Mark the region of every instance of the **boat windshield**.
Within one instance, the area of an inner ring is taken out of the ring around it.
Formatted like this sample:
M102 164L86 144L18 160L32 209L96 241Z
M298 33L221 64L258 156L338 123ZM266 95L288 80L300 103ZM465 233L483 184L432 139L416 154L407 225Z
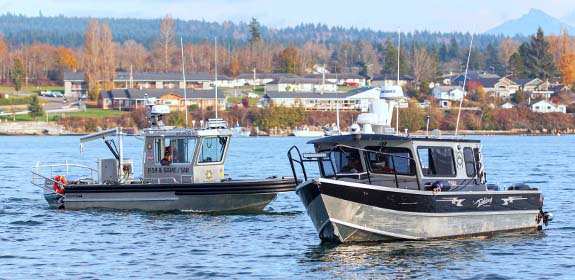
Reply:
M397 173L399 175L415 175L415 163L412 158L411 151L407 148L371 146L373 147L366 147L367 150L374 151L366 153L370 168L372 173L391 174Z
M219 136L217 137L205 137L202 141L200 152L198 159L198 163L202 163L221 162L223 158L227 142L229 137Z

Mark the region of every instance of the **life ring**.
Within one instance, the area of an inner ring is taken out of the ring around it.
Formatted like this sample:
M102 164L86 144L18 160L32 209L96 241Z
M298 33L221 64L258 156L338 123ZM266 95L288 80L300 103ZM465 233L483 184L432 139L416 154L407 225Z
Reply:
M65 192L64 184L65 185L67 184L67 180L64 176L60 175L59 175L55 177L54 178L54 183L53 187L55 192L59 194L64 194Z

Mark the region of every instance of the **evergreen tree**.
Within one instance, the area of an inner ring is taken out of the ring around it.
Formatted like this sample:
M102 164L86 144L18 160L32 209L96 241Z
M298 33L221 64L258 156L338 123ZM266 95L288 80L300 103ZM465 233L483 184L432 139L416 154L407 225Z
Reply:
M547 79L557 71L554 63L552 54L549 51L549 43L545 39L541 27L539 27L536 35L530 37L530 41L529 44L523 43L519 49L519 55L520 55L528 77L533 78Z
M261 40L260 25L256 18L252 17L251 21L249 25L249 31L251 36L249 40L250 44L254 45L253 44Z
M514 76L521 77L525 75L525 67L523 63L522 59L518 52L514 52L511 56L508 63L509 67Z
M44 111L42 106L39 101L39 99L36 95L32 95L28 106L29 114L34 120L37 120L35 119L44 115Z
M446 44L444 43L440 45L439 52L438 54L440 62L444 62L448 61L448 49Z
M501 62L500 57L498 51L492 44L488 44L485 51L485 62L486 70L489 70L494 72L499 73L503 72L503 65Z
M382 67L381 74L397 74L397 63L398 50L394 44L391 39L386 39L385 46L383 52L383 63ZM405 53L400 51L400 75L404 75L408 74L409 68L407 62L405 58Z
M11 79L14 84L15 90L18 91L21 89L23 81L24 81L25 77L25 72L23 64L21 59L17 58L18 59L15 59L13 68L11 74Z
M461 58L460 57L460 51L459 46L455 38L452 37L450 41L450 43L448 51L448 60Z

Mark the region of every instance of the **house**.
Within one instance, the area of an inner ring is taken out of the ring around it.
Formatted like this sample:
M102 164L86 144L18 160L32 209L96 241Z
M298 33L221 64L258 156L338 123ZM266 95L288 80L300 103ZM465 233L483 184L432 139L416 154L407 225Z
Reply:
M520 89L528 95L526 96L535 99L542 98L549 99L554 92L551 90L549 90L551 84L547 81L543 81L539 78L531 79L518 78L512 77L508 77L512 80L519 85Z
M259 86L267 84L275 80L282 78L299 78L299 76L294 74L288 73L259 73L253 72L255 73L243 73L237 76L236 79L237 84L242 85L247 85L252 86L257 85Z
M446 108L451 107L451 103L454 101L458 101L462 99L465 95L462 87L458 86L437 86L432 89L431 94L434 98L438 100L441 107Z
M364 112L367 112L369 107L369 100L375 98L379 98L380 92L380 88L358 88L347 92L327 92L323 94L316 92L287 92L270 92L269 90L263 98L266 105L282 106L291 107L302 106L307 110L335 111L338 106L340 110L352 110Z
M504 109L511 109L515 107L515 105L511 104L513 103L507 102L502 105L500 107Z
M185 110L184 94L183 89L167 89L116 89L105 91L101 91L97 101L98 107L103 109L132 110L144 106L144 102L146 98L155 98L158 105L167 105L173 110ZM200 90L192 89L186 91L187 101L188 106L196 105L199 108L206 109L210 107L213 108L215 103L215 90ZM222 91L218 91L217 96L218 110L225 110L225 106L227 99Z
M266 84L266 91L277 92L319 92L317 93L326 92L337 92L337 86L335 83L323 80L324 79L300 78L280 78Z
M115 89L161 89L165 88L170 89L184 89L184 81L182 73L172 72L173 73L151 72L116 72L113 83ZM211 89L216 85L219 87L233 87L240 86L235 79L232 79L224 75L217 75L217 83L214 76L206 72L196 72L194 73L186 73L186 88L199 89ZM86 96L88 86L83 73L79 72L64 72L64 87L65 91L64 95L68 97L78 98Z
M303 78L321 79L325 79L325 80L336 84L342 86L353 86L357 87L362 86L366 86L366 78L360 75L356 74L344 74L334 73L332 74L312 74L304 75Z
M399 85L403 87L407 86L409 84L413 83L414 79L414 78L408 75L400 75L399 78L399 83L398 80L397 74L381 74L383 75L378 75L374 77L371 81L371 86L376 87L381 87L395 85Z
M555 112L559 112L566 113L566 106L564 105L558 104L554 104L546 100L542 100L540 101L535 103L531 105L530 106L530 107L533 112L548 113Z
M481 79L498 79L502 78L498 75L493 73L482 72L476 71L468 71L467 76L464 74L460 74L456 76L452 80L451 84L454 85L463 86L465 80L465 85L469 85L470 82L474 81L478 81ZM467 79L464 78L466 77Z

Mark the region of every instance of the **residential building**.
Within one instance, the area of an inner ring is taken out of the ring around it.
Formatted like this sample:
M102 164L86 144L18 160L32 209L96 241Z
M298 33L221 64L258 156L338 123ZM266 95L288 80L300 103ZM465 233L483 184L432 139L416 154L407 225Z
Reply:
M535 103L531 105L530 106L531 110L535 112L546 113L557 112L566 113L566 106L564 105L558 104L554 104L551 102L546 100L542 100L540 101Z
M478 81L482 79L498 79L502 78L498 75L493 73L482 72L478 71L468 71L467 76L464 74L460 74L456 76L452 80L452 85L463 86L464 82L465 81L465 85L469 85L469 83L474 81ZM466 81L465 76L468 80Z
M114 89L161 89L165 88L172 89L184 89L184 82L182 73L172 72L173 73L151 72L116 72L114 80ZM196 73L186 73L186 88L201 89L211 89L216 85L219 87L235 87L241 85L235 80L223 75L218 75L217 82L215 80L215 76L205 72L200 72ZM79 98L85 96L88 89L88 85L82 72L64 72L64 82L65 96L75 98Z
M509 102L505 102L507 103L502 104L500 107L504 109L511 109L515 107L515 105Z
M101 91L97 103L99 107L104 109L131 110L144 106L144 102L146 98L155 98L158 105L167 105L173 110L185 110L184 94L183 89L167 89L117 89L106 91ZM215 89L205 90L190 89L186 91L187 101L188 106L196 105L199 108L205 109L214 107L215 102ZM227 99L222 91L218 91L217 96L218 110L225 110Z
M278 79L285 78L292 79L299 78L299 76L294 74L288 73L241 73L236 79L237 84L242 85L248 85L252 86L257 85L259 86L267 84L273 81Z
M280 78L266 84L266 91L275 92L315 92L319 93L324 92L337 92L337 84L322 79L302 78Z
M437 86L432 89L431 94L433 97L439 101L439 105L444 108L450 108L453 101L458 101L462 99L465 95L462 87L458 86Z
M301 106L308 110L334 111L339 106L339 110L352 110L364 112L367 112L369 107L369 100L375 98L379 98L380 92L380 88L359 88L346 92L330 92L322 94L315 92L299 92L295 93L291 92L272 92L268 91L264 97L264 103L268 105L292 107Z
M397 74L384 74L380 75L375 75L371 81L371 86L374 87L382 87L386 86L399 85L403 87L407 86L409 84L413 83L414 79L414 78L408 75L400 75L399 78L399 83L398 80Z
M324 79L329 82L334 83L341 86L355 86L357 87L362 86L366 86L367 81L365 77L357 74L350 74L326 73L325 76L322 74L310 74L302 76L305 78L320 79Z

